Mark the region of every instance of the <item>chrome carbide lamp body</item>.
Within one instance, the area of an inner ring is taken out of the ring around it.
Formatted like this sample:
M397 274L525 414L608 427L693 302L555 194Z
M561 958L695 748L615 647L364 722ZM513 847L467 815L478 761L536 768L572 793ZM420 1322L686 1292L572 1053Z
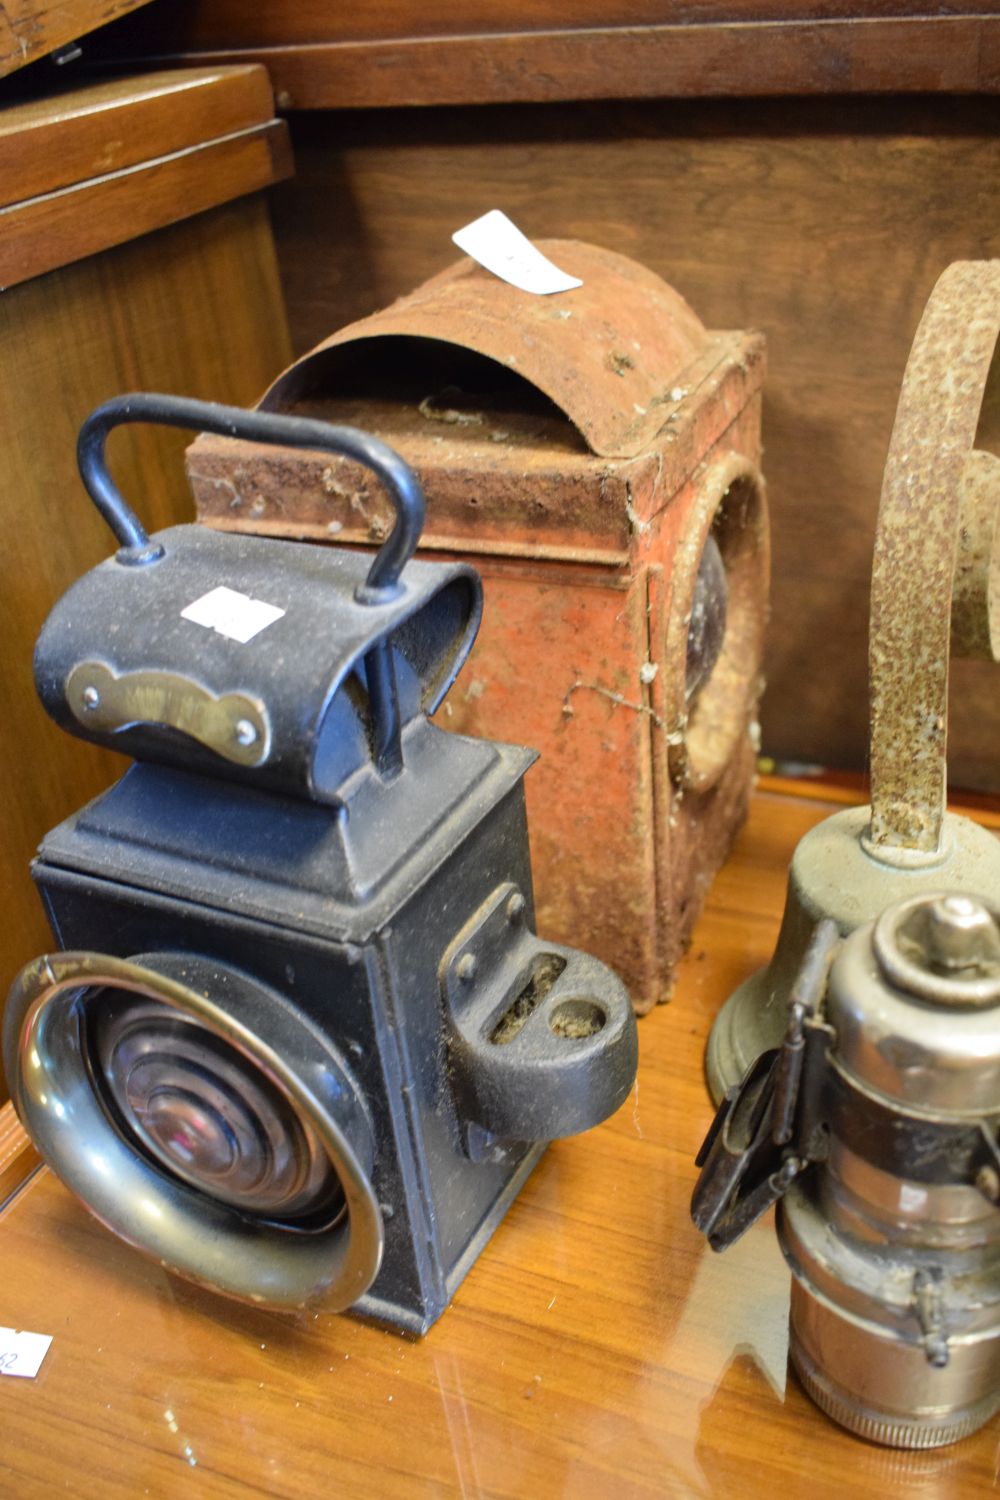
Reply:
M122 549L78 581L48 617L35 654L36 683L47 710L69 731L134 755L137 761L112 789L45 837L33 871L62 951L38 959L19 975L4 1015L4 1062L20 1119L51 1166L107 1226L173 1271L232 1296L276 1307L356 1310L421 1333L438 1317L550 1139L592 1126L626 1098L636 1070L635 1021L626 991L608 969L583 953L535 937L522 781L531 752L438 731L429 721L472 646L482 604L478 576L465 564L411 563L424 513L414 475L388 447L354 430L165 397L131 396L98 409L81 431L81 475ZM372 470L395 502L397 525L375 557L180 526L148 537L107 476L103 441L120 421L153 421L349 455Z
M817 934L791 1001L786 1045L763 1062L722 1107L703 1156L704 1170L693 1204L694 1219L720 1249L777 1198L779 1240L792 1272L790 1355L807 1391L828 1414L854 1432L887 1445L920 1449L950 1443L980 1427L1000 1406L1000 917L965 893L913 897L897 904L840 943L822 1000L826 969L837 940L833 923ZM739 1139L740 1119L752 1128Z

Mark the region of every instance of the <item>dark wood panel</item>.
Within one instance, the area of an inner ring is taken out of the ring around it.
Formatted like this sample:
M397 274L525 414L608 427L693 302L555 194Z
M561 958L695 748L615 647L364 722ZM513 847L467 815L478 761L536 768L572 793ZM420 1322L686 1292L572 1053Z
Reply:
M175 0L168 6L159 6L140 20L122 23L111 35L134 38L135 44L161 48L177 45L184 51L231 47L273 47L327 43L566 30L676 25L692 26L840 20L864 21L889 17L928 18L946 15L988 15L998 10L996 0L976 5L946 6L913 0L478 0L475 5L456 6L455 0L370 0L352 7L330 5L328 0L272 0L264 6L249 0Z
M632 255L676 285L711 327L761 327L770 340L763 441L774 521L775 568L764 721L764 749L779 756L837 766L863 766L866 752L868 580L882 470L905 361L923 304L939 272L954 258L1000 255L996 186L1000 160L1000 106L993 100L832 101L666 103L293 116L298 177L275 191L275 223L296 352L413 287L454 258L451 231L490 207L503 206L530 236L576 236ZM956 663L952 718L952 770L957 785L1000 786L1000 697L996 669L984 663Z
M221 63L249 59L267 65L282 109L364 108L406 105L545 102L572 99L803 95L819 93L986 92L1000 87L995 68L982 66L984 58L995 54L1000 21L942 18L854 22L733 24L699 28L663 27L540 32L508 36L436 38L275 48L217 49L193 55Z
M579 3L561 14L551 2L541 7L491 5L457 17L442 5L424 12L400 4L338 13L317 7L221 5L203 2L160 14L155 31L137 22L114 31L105 45L130 57L223 62L250 59L267 64L282 108L342 108L574 99L793 95L838 92L988 91L1000 86L996 65L1000 23L993 4L965 13L942 13L938 7L917 6L900 15L898 5L749 4L696 7Z
M182 69L137 77L117 78L0 110L0 189L4 206L123 169L272 121L274 105L266 72L258 67L242 66L225 69Z
M707 1028L730 990L770 956L782 907L785 865L800 834L830 810L826 805L771 794L758 796L734 857L711 893L672 1002L641 1020L639 1084L616 1116L597 1130L552 1145L438 1325L419 1343L344 1317L288 1317L239 1306L185 1285L114 1240L44 1171L22 1190L0 1219L0 1274L5 1322L56 1336L37 1380L0 1380L0 1489L11 1495L99 1494L103 1500L188 1496L232 1500L252 1494L304 1500L335 1494L352 1500L563 1497L579 1500L768 1500L776 1494L794 1500L877 1500L911 1494L935 1500L971 1500L995 1490L997 1421L952 1448L924 1453L888 1451L852 1438L819 1414L786 1367L788 1279L770 1216L723 1256L714 1256L688 1222L695 1153L712 1115L701 1073Z

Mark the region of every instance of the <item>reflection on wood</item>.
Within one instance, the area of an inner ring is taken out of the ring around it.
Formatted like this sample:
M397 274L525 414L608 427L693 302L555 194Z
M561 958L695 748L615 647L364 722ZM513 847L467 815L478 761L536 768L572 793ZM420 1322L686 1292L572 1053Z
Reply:
M0 1109L0 1212L22 1187L39 1165L39 1159L9 1103Z

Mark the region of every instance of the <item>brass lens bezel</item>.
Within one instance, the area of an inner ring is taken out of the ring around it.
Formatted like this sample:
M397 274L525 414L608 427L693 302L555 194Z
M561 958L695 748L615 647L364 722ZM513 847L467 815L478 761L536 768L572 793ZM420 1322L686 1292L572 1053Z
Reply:
M26 967L14 983L4 1020L4 1053L12 1097L24 1127L51 1168L91 1212L116 1235L181 1276L240 1300L276 1307L315 1306L331 1312L342 1311L358 1300L374 1281L381 1262L385 1231L370 1177L374 1148L370 1124L357 1090L341 1059L310 1021L273 992L224 966L178 955L151 955L134 962L87 951L44 956ZM314 1130L340 1178L348 1213L327 1230L308 1234L242 1213L173 1177L126 1141L110 1119L91 1078L79 1016L88 995L107 987L127 990L170 1006L202 1023L243 1054L287 1095ZM254 1000L252 1027L211 995L205 976L222 971L240 996ZM182 963L196 983L185 982L161 970ZM323 1098L322 1081L333 1077L336 1085Z

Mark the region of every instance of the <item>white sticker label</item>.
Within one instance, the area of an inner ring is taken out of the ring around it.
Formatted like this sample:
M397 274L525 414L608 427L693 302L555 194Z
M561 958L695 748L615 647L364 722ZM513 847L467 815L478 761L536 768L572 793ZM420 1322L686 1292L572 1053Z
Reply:
M538 250L501 210L492 210L453 234L453 242L487 270L523 291L539 295L548 295L582 286L582 281L561 271Z
M0 1327L0 1375L30 1378L36 1376L52 1342L52 1336Z
M183 618L210 629L228 638L245 644L285 614L285 610L224 586L220 586L194 601L180 612Z

